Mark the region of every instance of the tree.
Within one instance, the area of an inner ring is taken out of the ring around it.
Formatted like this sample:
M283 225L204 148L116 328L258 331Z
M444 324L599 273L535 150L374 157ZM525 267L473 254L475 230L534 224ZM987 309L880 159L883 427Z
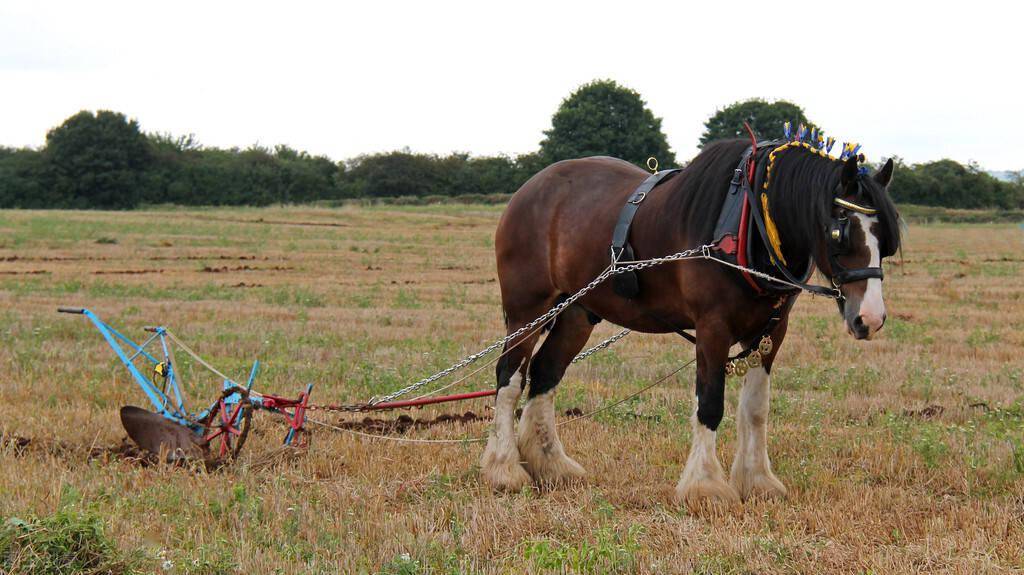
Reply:
M341 165L335 175L336 196L348 198L366 197L371 198L409 196L425 197L432 196L457 196L499 194L512 194L534 172L526 173L519 162L524 156L514 159L505 156L473 157L466 153L454 153L447 156L416 154L404 150L387 153L361 156Z
M700 139L701 147L710 142L727 138L748 137L742 123L748 120L759 139L782 139L784 135L783 124L787 121L791 121L794 132L801 123L809 127L813 126L806 117L802 108L795 104L784 100L769 102L756 98L732 104L718 111L705 122L705 130Z
M62 199L54 194L51 174L41 152L26 148L17 149L0 147L0 208L56 208L65 207Z
M540 143L541 154L547 162L596 155L610 155L643 166L651 155L656 157L662 166L675 165L675 157L661 128L661 119L654 116L637 92L609 80L597 80L581 87L563 101L552 118L552 128L544 132L546 138Z
M346 195L350 197L375 197L421 196L445 194L443 170L435 156L414 154L407 150L357 157L346 168Z
M948 158L943 160L908 166L898 161L890 191L894 200L902 203L972 209L987 208L1018 209L1024 205L1024 194L1021 187L1011 183L998 180L982 170L974 162L965 166Z
M152 160L149 144L135 120L128 121L123 114L102 110L95 114L89 111L82 111L67 119L64 123L48 132L44 153L54 173L54 191L72 207L125 209L134 207L139 202L141 176Z

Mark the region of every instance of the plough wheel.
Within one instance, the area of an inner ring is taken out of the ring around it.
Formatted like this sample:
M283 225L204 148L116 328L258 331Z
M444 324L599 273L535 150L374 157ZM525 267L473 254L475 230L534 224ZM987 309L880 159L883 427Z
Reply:
M214 405L205 421L204 439L211 455L219 459L234 459L243 447L249 431L253 407L246 394L238 403L228 404L223 396Z

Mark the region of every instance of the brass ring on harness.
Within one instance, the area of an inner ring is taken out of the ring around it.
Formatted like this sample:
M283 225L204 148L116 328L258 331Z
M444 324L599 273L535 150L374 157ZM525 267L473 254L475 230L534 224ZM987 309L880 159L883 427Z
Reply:
M759 350L755 350L749 355L748 355L745 361L747 366L752 369L758 368L762 366L762 356Z
M646 162L647 168L653 172L657 172L659 164L658 160L654 156L650 156Z
M766 335L761 338L758 347L758 352L763 356L767 356L772 352L773 348L773 342L770 336Z

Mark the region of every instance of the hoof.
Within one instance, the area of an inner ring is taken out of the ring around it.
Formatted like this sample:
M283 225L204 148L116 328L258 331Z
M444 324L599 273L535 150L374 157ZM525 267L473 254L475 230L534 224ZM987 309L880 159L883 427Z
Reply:
M784 499L788 493L781 481L770 472L759 471L759 472L738 473L734 472L731 478L731 484L744 501L756 497L771 499Z
M500 461L489 450L483 454L483 459L480 463L480 475L485 483L496 491L518 491L529 482L529 475L515 459Z
M533 461L527 460L525 467L526 471L530 474L537 485L545 487L581 482L587 475L586 470L578 463L566 455L554 456Z
M686 484L681 482L677 485L675 494L676 504L684 504L691 508L697 507L705 503L731 505L737 504L741 502L739 494L733 486L721 479L709 478L702 478Z
M523 467L517 462L510 462L508 463L488 466L483 468L481 474L484 482L496 491L513 492L518 492L531 481L531 477Z

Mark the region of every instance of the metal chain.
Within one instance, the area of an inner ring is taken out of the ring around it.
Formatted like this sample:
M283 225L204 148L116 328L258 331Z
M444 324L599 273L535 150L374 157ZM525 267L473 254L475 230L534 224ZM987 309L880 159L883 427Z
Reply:
M602 342L576 355L571 361L571 363L576 363L584 360L593 354L606 348L632 332L628 329L623 329L623 330Z
M497 349L513 341L526 333L556 317L571 305L598 286L611 276L641 270L668 262L689 259L710 257L710 250L713 244L707 244L699 247L662 257L636 261L623 265L612 264L587 285L558 304L539 317L508 335L496 341L479 352L471 355L443 370L387 395L374 397L370 400L369 405L389 402L442 378L476 361Z
M310 410L324 410L357 412L378 404L390 402L443 378L477 361L483 357L534 330L561 314L564 310L601 284L611 276L638 271L666 263L691 259L703 259L713 261L745 272L768 281L796 288L802 291L808 291L802 286L757 270L731 263L713 256L711 251L716 245L712 243L662 257L622 262L613 257L613 263L583 288L556 305L539 317L481 350L436 373L389 394L375 397L365 404L308 406ZM609 346L630 333L627 328L612 337L577 355L571 362L576 363ZM840 293L833 297L842 297Z

